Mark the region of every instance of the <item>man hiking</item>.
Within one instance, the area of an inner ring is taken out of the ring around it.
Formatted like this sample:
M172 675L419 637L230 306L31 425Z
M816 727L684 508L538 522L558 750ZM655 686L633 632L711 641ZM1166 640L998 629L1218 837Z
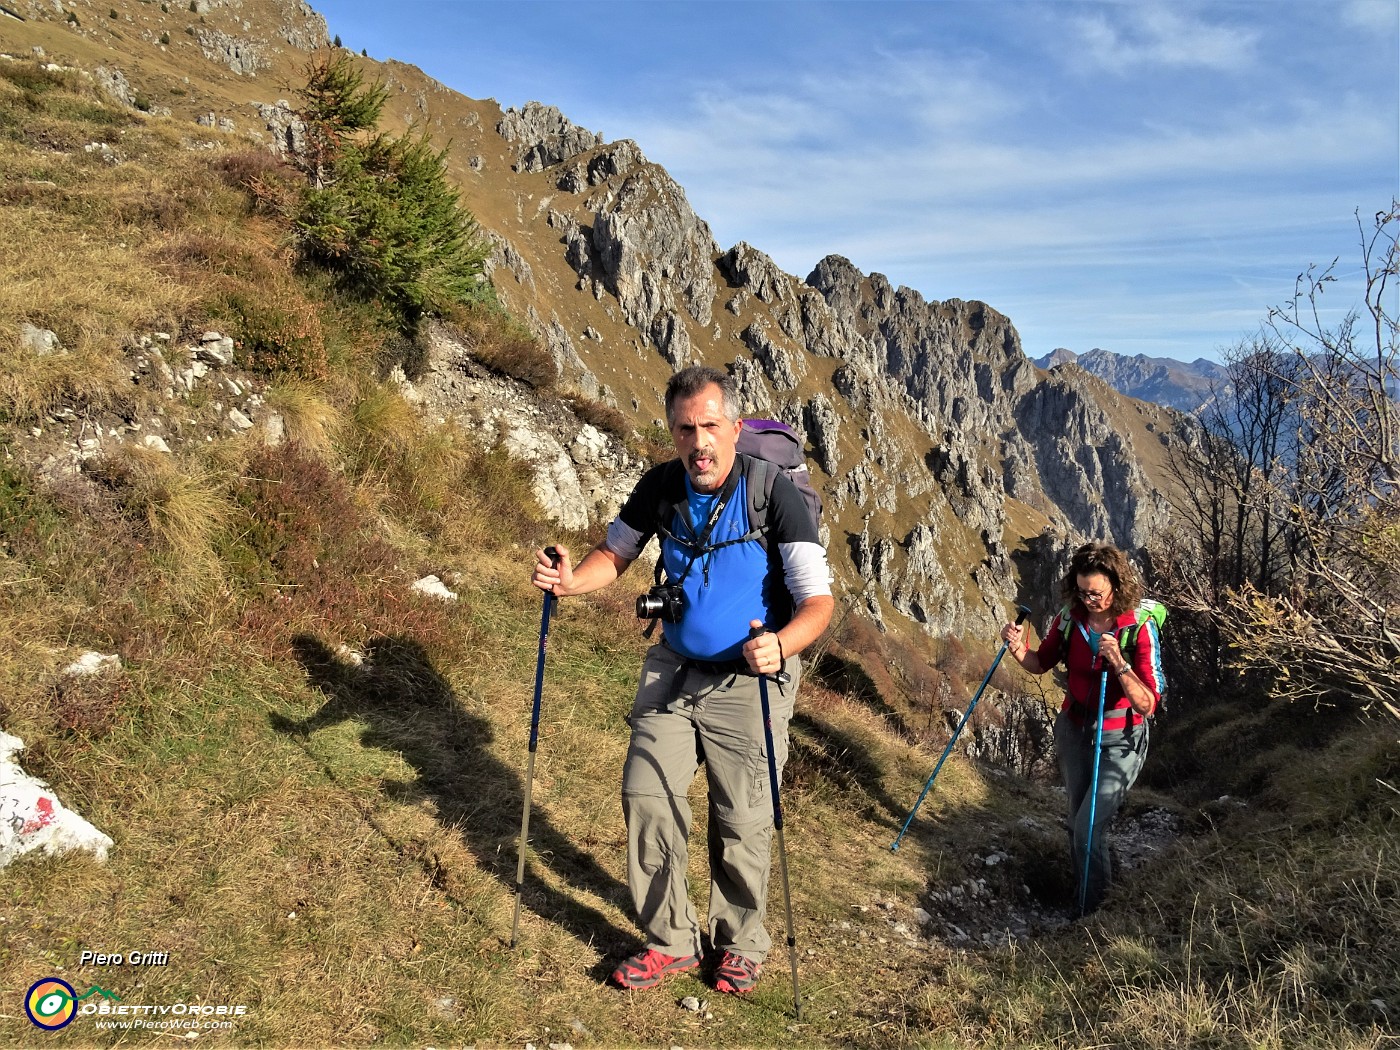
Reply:
M728 374L694 365L672 376L665 392L666 417L679 457L645 473L598 545L575 566L566 548L556 544L557 566L543 550L537 551L532 583L560 597L586 593L613 583L658 533L666 581L638 600L638 614L662 620L663 638L648 650L629 721L632 732L622 780L623 811L628 831L628 883L646 947L617 966L610 979L624 990L654 988L668 975L701 967L701 929L686 889L691 815L688 792L701 760L707 764L709 788L708 847L711 881L708 915L709 943L718 954L713 981L718 991L743 995L753 990L772 942L765 925L774 820L758 676L769 677L772 735L778 771L786 760L787 732L802 669L797 655L825 630L833 610L828 564L814 521L793 481L777 471L760 530L753 527L749 483L755 463L736 450L742 425L736 389Z

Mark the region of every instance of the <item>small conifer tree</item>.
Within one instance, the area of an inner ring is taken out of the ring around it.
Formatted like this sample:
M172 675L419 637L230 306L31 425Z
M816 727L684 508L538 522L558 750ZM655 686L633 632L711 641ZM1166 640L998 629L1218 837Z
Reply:
M306 153L296 160L315 187L323 184L327 167L335 163L355 135L375 128L388 96L388 90L381 83L366 87L362 76L348 56L341 54L332 59L315 62L307 70L307 85L299 91L305 104L300 114L306 125Z
M424 313L440 313L453 305L493 300L494 296L483 267L490 248L447 177L446 150L435 150L426 136L397 138L375 131L388 91L382 84L366 85L350 57L341 53L333 60L315 63L309 72L302 114L307 126L307 152L299 161L309 183L293 222L303 256L333 272L342 288L390 307L405 331L414 330Z

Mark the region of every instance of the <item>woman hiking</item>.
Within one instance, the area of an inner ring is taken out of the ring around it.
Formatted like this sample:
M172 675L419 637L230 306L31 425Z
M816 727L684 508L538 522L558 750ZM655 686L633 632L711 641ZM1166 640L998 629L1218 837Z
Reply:
M1037 649L1030 651L1019 625L1007 623L1001 633L1011 655L1026 671L1040 676L1064 660L1068 687L1054 727L1054 741L1068 797L1072 863L1082 915L1100 906L1110 881L1110 856L1106 830L1137 777L1147 754L1150 728L1148 720L1160 702L1163 684L1157 623L1137 614L1143 590L1125 554L1110 544L1087 543L1076 550L1059 589L1065 604Z

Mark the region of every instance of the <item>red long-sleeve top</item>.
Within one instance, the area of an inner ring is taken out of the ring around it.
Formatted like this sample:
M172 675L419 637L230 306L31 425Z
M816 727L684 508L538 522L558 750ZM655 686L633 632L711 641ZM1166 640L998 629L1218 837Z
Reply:
M1084 609L1076 605L1057 614L1036 652L1041 666L1046 671L1063 661L1066 667L1067 690L1061 709L1078 725L1092 725L1097 716L1101 676L1106 667L1091 644ZM1153 693L1154 707L1160 702L1163 679L1160 646L1156 624L1149 620L1136 629L1136 636L1123 653L1137 676ZM1145 718L1133 710L1116 674L1109 670L1104 703L1104 731L1110 731L1141 723ZM1111 644L1119 637L1131 637L1137 621L1136 611L1128 610L1119 616L1111 632L1106 632L1101 638Z

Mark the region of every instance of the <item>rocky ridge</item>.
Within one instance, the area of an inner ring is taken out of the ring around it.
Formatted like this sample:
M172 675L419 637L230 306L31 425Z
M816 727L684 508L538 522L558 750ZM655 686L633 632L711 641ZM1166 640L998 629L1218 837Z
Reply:
M762 251L744 242L722 251L670 176L626 140L589 146L535 173L552 191L545 220L558 239L535 248L527 232L496 228L503 267L538 275L560 253L573 278L574 308L614 322L642 366L615 380L601 374L617 359L599 340L570 338L555 360L574 362L574 379L618 407L659 412L655 393L668 370L698 360L733 372L752 412L782 419L804 432L827 499L838 576L853 600L882 627L910 626L938 635L990 628L1019 590L1013 554L1044 529L1067 536L1102 536L1138 548L1166 523L1167 506L1136 446L1161 446L1169 426L1124 428L1119 399L1108 387L1041 377L1023 354L1012 321L982 302L932 301L835 256L822 260L804 282L782 271ZM513 170L592 138L561 125L556 114L534 106L505 114L497 127L513 148ZM502 290L517 311L542 313L543 289L521 281Z
M1015 601L1043 602L1049 561L1079 537L1102 537L1137 548L1167 521L1160 458L1180 428L1172 414L1129 401L1079 370L1059 369L1046 378L1026 359L1012 321L984 302L932 299L831 255L804 279L785 273L759 248L742 242L724 250L673 179L629 140L611 141L575 125L555 107L533 102L511 110L456 94L409 65L355 58L367 75L390 88L386 116L391 129L419 128L447 146L452 173L493 246L492 276L503 302L532 328L560 367L564 389L618 408L641 429L659 421L665 376L681 364L703 361L732 371L753 414L780 418L806 434L817 485L824 491L833 567L842 596L884 629L913 634L990 636ZM103 44L114 29L80 5L75 25L54 0L23 0L16 54L63 46L62 60L97 71L125 105L168 98L147 110L277 150L297 149L301 131L284 94L315 49L328 46L325 19L298 0L200 0L196 13L122 0L116 22L146 43L114 55ZM404 388L427 412L458 417L533 464L540 500L557 522L575 528L601 525L639 468L615 440L474 367L437 334L430 371Z

